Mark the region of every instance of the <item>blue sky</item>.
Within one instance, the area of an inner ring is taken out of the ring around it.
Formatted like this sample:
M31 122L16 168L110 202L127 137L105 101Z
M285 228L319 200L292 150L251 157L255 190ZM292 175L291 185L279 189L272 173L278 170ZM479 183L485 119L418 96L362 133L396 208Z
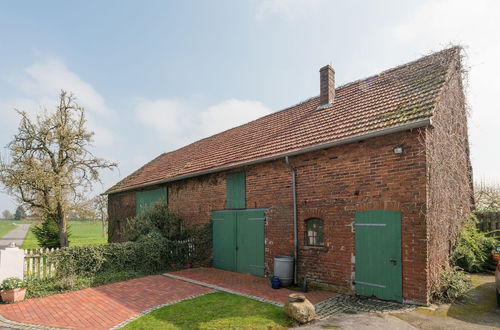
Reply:
M96 185L95 194L99 193L162 152L173 150L190 142L292 105L319 93L319 67L330 63L335 67L337 85L369 76L456 43L466 45L466 64L469 68L468 100L471 108L470 129L473 166L475 178L500 181L500 155L492 151L493 141L500 141L498 102L495 97L500 94L497 78L500 71L500 42L496 34L500 31L500 3L495 1L339 1L315 0L172 1L88 1L5 1L0 4L0 146L5 146L17 130L18 118L13 108L23 109L33 114L42 106L51 109L61 88L74 92L87 111L90 128L96 132L94 154L120 162L119 171L102 173L104 185ZM0 194L0 210L15 208L15 202L8 195ZM4 148L0 155L8 157Z

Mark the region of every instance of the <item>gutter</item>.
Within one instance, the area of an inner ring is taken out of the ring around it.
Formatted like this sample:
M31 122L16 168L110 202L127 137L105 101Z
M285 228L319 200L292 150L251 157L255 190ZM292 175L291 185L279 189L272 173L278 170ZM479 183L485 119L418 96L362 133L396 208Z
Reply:
M312 146L289 152L249 161L239 163L227 166L224 166L183 175L175 177L128 187L105 192L103 195L107 195L142 188L148 187L165 183L172 182L203 175L215 173L236 168L262 163L279 159L285 157L289 157L302 154L309 152L328 148L380 136L422 127L432 125L432 122L430 118L420 120L406 124L381 130L358 135Z
M290 164L289 160L289 156L285 156L285 161L289 168L291 173L292 181L292 185L293 207L293 219L294 241L294 284L298 283L297 282L298 256L298 227L297 204L296 181L296 171L294 167Z

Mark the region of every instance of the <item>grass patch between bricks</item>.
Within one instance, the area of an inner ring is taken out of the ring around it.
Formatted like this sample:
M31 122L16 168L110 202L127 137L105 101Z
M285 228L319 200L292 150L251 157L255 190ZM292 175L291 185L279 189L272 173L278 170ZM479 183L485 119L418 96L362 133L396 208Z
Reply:
M267 329L274 329L272 330L286 329L295 325L294 321L286 316L281 307L240 296L222 292L216 292L207 294L196 298L187 300L168 306L156 310L133 321L124 327L124 329Z

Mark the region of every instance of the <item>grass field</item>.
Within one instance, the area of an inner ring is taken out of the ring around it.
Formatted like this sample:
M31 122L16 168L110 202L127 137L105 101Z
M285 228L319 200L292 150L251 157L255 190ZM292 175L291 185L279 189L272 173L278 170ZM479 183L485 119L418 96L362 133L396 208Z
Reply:
M15 221L7 220L0 220L0 238L2 237L12 230L16 228L16 226L12 223Z
M227 293L218 292L204 295L200 297L188 300L169 306L164 307L143 316L128 324L124 329L271 329L276 330L289 328L295 325L293 320L287 317L281 307L239 296Z
M88 221L70 221L69 223L70 239L69 237L70 245L71 246L96 245L105 244L107 243L107 235L102 236L102 226L100 222L95 223ZM21 248L24 249L34 249L39 248L38 243L34 234L29 230L27 235Z

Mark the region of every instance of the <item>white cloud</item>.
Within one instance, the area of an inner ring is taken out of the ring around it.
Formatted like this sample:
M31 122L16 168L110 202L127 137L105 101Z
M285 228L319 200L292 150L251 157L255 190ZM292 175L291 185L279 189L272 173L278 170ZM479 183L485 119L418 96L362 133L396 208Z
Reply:
M260 19L270 16L277 15L282 16L290 20L300 17L307 17L313 13L318 12L326 7L335 5L333 0L259 0L257 6L256 13L256 17Z
M271 113L270 109L260 102L256 101L245 101L234 99L230 99L216 105L210 107L199 115L201 119L201 127L204 135L212 135L223 131L233 127L239 125L249 122L263 116Z
M471 107L470 129L471 141L471 156L473 164L475 178L482 178L500 181L500 172L497 165L500 161L500 154L491 151L493 141L500 141L500 132L497 127L500 120L500 114L497 97L500 93L500 86L497 82L500 69L500 45L498 41L500 2L492 0L464 1L448 0L427 2L418 9L412 19L405 23L393 27L389 34L397 41L413 48L438 50L451 42L465 45L468 57L466 65L470 66L468 100Z
M78 75L67 68L65 64L61 60L54 58L47 57L25 68L20 72L6 79L12 85L22 97L16 97L0 100L0 110L8 125L7 129L11 129L14 127L9 123L16 122L20 119L14 109L24 110L30 114L34 114L45 108L51 111L58 102L58 95L60 90L64 89L75 94L78 103L86 109L86 114L89 128L96 133L94 137L96 146L110 146L114 141L113 133L101 124L103 118L107 118L115 112L107 106L103 96L99 94L91 84L81 79Z
M53 95L62 89L73 92L77 96L80 103L89 111L105 115L112 114L113 111L106 105L104 99L95 89L92 85L84 81L75 73L69 70L61 60L54 58L46 58L43 60L35 63L24 69L24 74L15 76L11 78L11 82L17 86L21 90L27 94L37 97L44 97Z
M189 105L175 100L170 100L162 99L153 101L143 100L138 103L134 111L141 122L155 130L161 137L169 141L169 144L174 145L185 144L188 140L188 136L192 134L192 129L194 125L191 120L192 120L191 110Z
M138 118L142 123L154 129L161 138L165 140L170 148L177 148L186 144L248 122L271 113L270 109L260 102L232 99L227 100L215 105L205 108L201 108L189 101L169 100L163 99L154 101L144 100L138 102L135 111Z

